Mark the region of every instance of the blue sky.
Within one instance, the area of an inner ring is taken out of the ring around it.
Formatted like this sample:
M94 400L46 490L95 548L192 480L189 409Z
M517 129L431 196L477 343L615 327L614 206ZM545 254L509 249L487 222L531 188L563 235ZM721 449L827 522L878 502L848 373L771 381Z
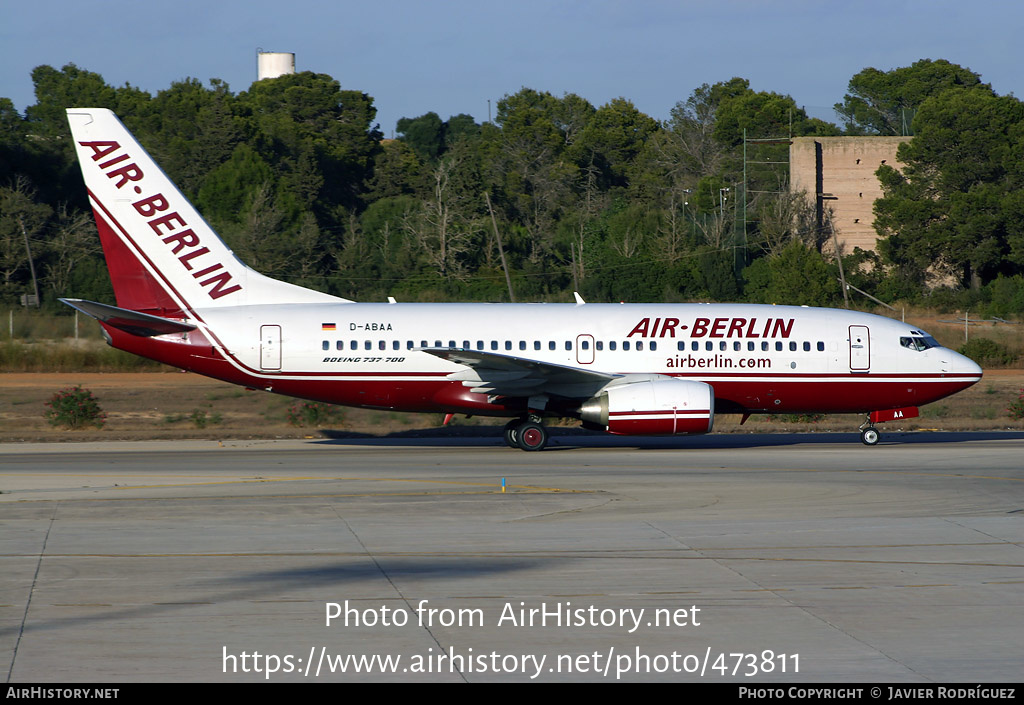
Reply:
M699 85L744 76L754 89L789 94L813 115L832 120L831 105L842 100L850 77L868 65L887 71L923 58L946 59L970 68L999 93L1024 97L1024 50L1019 35L1024 25L1024 3L1008 0L862 0L855 2L787 0L712 0L708 2L653 0L422 0L317 0L177 0L168 4L137 0L0 0L0 96L11 98L20 111L35 101L29 72L40 63L59 68L68 62L101 74L110 85L131 84L154 93L185 77L224 79L238 93L255 79L257 50L295 52L298 69L330 74L345 87L373 95L382 131L390 136L398 119L435 111L443 118L463 112L485 121L489 104L525 86L557 94L576 92L597 106L622 95L652 117L663 119Z

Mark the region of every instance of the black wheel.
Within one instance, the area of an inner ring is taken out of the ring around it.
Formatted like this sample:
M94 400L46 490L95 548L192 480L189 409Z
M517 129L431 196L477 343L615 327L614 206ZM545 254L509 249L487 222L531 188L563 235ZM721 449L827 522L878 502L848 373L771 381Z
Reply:
M870 446L876 445L880 439L880 433L873 427L868 427L861 432L861 439L863 444Z
M522 421L518 419L514 419L505 425L503 433L505 442L510 448L519 448L517 440L517 430Z
M543 449L546 445L548 439L548 435L546 429L541 424L533 422L524 422L517 427L516 432L518 447L527 451L538 451Z

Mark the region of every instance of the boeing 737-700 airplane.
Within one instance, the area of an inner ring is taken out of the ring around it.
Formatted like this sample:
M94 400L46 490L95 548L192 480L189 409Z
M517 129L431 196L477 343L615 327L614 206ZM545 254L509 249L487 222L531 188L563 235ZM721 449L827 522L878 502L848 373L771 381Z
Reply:
M917 407L967 388L982 378L979 366L913 326L879 316L844 310L783 306L726 304L586 304L577 296L577 304L439 304L357 303L265 277L246 266L232 253L115 116L107 109L73 108L66 111L116 296L116 306L80 300L64 301L99 320L111 346L168 364L239 385L312 400L375 409L512 417L504 431L508 445L538 451L547 444L546 417L576 417L587 428L623 435L703 434L712 430L715 414L860 412L868 415L860 430L865 445L879 442L874 423L917 416Z

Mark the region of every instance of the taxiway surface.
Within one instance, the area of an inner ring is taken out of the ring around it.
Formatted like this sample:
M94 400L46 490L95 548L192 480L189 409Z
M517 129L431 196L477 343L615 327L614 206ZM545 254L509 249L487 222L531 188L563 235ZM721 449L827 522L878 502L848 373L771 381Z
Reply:
M1024 434L889 434L880 446L865 449L853 434L730 436L638 441L599 437L563 438L542 454L512 451L495 439L170 442L0 446L0 666L9 682L393 680L400 681L730 680L764 684L779 681L1017 681L1024 667Z

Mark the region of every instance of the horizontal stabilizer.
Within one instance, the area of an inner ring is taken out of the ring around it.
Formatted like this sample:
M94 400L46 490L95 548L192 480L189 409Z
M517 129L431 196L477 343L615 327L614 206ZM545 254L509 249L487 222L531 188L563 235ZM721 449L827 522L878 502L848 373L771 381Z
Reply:
M106 324L134 335L142 337L151 337L168 334L189 332L196 329L195 325L99 303L77 299L67 299L61 298L60 301Z

